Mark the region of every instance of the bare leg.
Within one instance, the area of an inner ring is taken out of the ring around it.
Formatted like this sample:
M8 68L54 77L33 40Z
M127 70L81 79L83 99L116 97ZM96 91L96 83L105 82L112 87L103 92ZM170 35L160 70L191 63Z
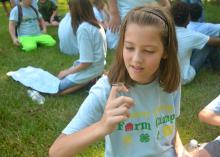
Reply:
M197 149L199 150L195 150L189 153L193 156L191 157L211 157L209 153L208 152L204 147L206 144L205 144L199 148Z
M59 95L63 95L68 94L74 92L87 85L88 83L85 84L75 85L74 86L67 89L57 94Z
M203 148L199 150L199 156L197 157L211 157L206 149Z

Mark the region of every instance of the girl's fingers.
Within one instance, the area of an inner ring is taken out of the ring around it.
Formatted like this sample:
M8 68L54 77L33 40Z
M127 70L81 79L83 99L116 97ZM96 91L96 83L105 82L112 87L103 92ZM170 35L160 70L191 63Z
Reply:
M132 98L124 96L119 96L118 98L118 93L121 92L126 92L124 93L128 92L128 90L126 86L122 83L118 83L116 84L112 84L112 88L110 92L109 97L108 99L106 108L110 108L109 109L118 107L124 104L126 104L129 109L134 103Z
M112 102L108 104L107 108L112 109L112 108L116 108L122 106L126 106L127 108L131 108L129 107L133 106L134 102L132 98L125 96L120 96L118 97L111 101Z
M118 124L119 123L123 121L128 119L128 117L124 115L119 115L121 116L116 116L112 117L112 121L113 121Z
M122 83L117 83L112 85L112 90L111 88L110 94L108 100L109 101L111 101L116 98L118 93L121 92L128 92L128 90L126 86Z
M121 106L121 107L113 109L108 112L109 116L112 116L110 117L115 116L126 116L128 118L130 116L128 108L125 106Z

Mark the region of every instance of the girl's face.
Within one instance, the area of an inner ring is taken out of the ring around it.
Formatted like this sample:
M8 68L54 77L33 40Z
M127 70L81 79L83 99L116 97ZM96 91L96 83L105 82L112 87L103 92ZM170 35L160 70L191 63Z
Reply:
M32 0L24 0L22 1L25 6L31 6L32 2Z
M166 57L166 55L164 51L164 47L161 38L161 33L157 26L143 26L136 24L132 23L127 25L127 29L126 29L124 42L123 53L123 57L125 64L127 70L131 79L138 83L143 84L148 83L154 80L156 76L156 74L159 68L161 59Z
M40 0L41 3L45 3L47 1L45 0Z

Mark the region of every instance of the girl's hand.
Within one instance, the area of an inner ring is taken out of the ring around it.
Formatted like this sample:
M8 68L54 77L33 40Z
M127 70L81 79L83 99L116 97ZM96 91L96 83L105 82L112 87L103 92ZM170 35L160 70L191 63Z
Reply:
M58 78L61 79L63 78L69 74L68 70L62 70L64 71L60 71L58 75Z
M121 22L120 19L119 15L113 15L111 18L108 26L111 31L114 32L114 33L119 31L120 23Z
M107 102L103 116L100 122L103 127L105 134L108 134L114 131L116 128L119 122L123 121L129 118L129 108L133 106L134 102L132 98L124 96L121 96L117 97L118 92L128 92L128 89L123 85L121 86L112 86L112 88L108 99Z
M177 153L177 157L194 157L194 155L191 154L183 147L182 146L182 150ZM195 157L196 157L197 156L195 156Z
M42 34L43 32L44 34L47 33L47 30L45 26L42 30Z
M180 157L194 157L187 151L185 151L183 155Z
M19 46L20 44L19 40L16 38L14 38L13 41L14 45Z

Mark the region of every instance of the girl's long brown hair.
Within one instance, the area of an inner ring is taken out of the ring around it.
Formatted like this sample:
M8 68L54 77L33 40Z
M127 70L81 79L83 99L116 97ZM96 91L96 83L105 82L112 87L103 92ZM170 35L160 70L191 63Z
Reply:
M167 58L161 60L159 70L159 77L158 75L160 86L167 92L173 92L179 87L180 83L180 73L177 55L177 50L178 48L174 23L171 16L169 12L161 7L157 6L145 6L143 7L139 7L132 10L128 13L121 25L118 46L116 50L116 54L114 62L110 68L108 74L109 80L111 84L118 82L124 82L126 86L131 86L135 84L135 83L130 77L124 63L123 56L124 39L126 28L130 23L134 23L143 26L148 26L148 25L156 27L161 31L161 39L163 43L164 49Z
M94 14L92 5L90 1L91 0L69 0L68 2L71 18L71 24L73 28L75 34L79 26L82 22L87 22L94 26L98 28L100 28L100 26L97 21Z

